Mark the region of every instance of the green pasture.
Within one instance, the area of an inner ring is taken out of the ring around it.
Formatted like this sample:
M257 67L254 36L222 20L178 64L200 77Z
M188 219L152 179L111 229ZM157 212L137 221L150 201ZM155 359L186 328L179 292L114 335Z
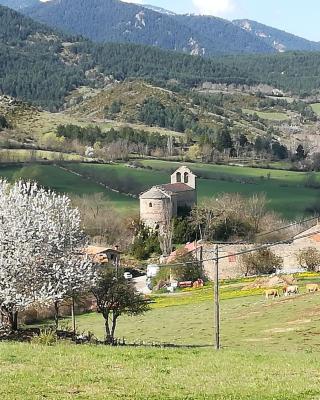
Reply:
M268 352L255 348L255 351L237 350L223 350L218 353L211 348L180 349L143 348L63 345L46 346L18 343L4 343L0 344L0 395L2 400L36 400L40 399L59 400L80 399L85 400L226 400L314 400L320 397L320 385L318 353L306 352L279 352L275 350Z
M320 103L313 103L315 104L311 104L311 106L313 110L316 114L320 115Z
M0 342L0 397L5 400L54 399L183 400L317 400L320 396L319 352L320 294L305 294L305 282L320 280L320 276L306 274L297 278L302 294L286 298L265 300L261 289L245 289L252 279L228 281L221 282L221 339L222 349L218 352L213 349L213 295L211 285L202 289L188 290L171 295L155 295L151 311L142 316L134 317L120 317L117 336L126 338L127 342L164 343L176 344L178 348L171 348L143 346L108 347L101 345L74 345L70 343L63 343L47 346L36 344L10 343ZM104 320L100 314L92 313L77 317L78 331L92 331L102 339Z
M305 188L304 184L308 174L297 172L244 167L213 165L207 165L198 163L186 164L199 176L198 187L198 197L199 201L209 197L214 197L222 193L240 193L244 195L251 195L257 193L265 193L270 202L268 207L288 218L304 215L306 208L320 201L320 189ZM125 180L130 183L130 189L137 193L144 191L154 185L166 183L170 181L170 174L182 163L153 160L142 160L142 164L150 169L145 168L133 169L124 164L110 165L75 164L71 166L77 172L90 174L96 177L113 176L115 186L118 181ZM320 180L320 174L316 174L316 179Z
M77 154L61 153L61 152L41 150L19 149L0 149L0 159L1 163L19 163L39 161L85 161L85 157L83 157Z
M113 206L121 211L138 211L138 200L110 190L93 182L104 181L106 185L123 193L138 194L155 185L166 183L170 181L170 174L182 163L154 160L142 160L141 162L145 168L131 168L123 163L102 165L100 164L70 163L67 167L82 175L89 175L87 179L63 170L59 167L50 165L28 164L24 166L0 166L0 176L5 176L12 180L20 178L36 180L42 185L64 193L80 195L84 194L103 193L112 202ZM320 201L320 189L316 189L305 187L306 173L278 170L244 167L216 165L209 165L197 163L186 163L198 176L198 198L200 202L209 197L215 197L223 193L239 193L247 196L258 193L265 193L269 202L268 207L287 218L295 218L306 214L306 208L314 205ZM320 174L316 174L314 178L320 182Z
M320 344L318 336L320 320L320 315L318 311L320 304L320 294L306 294L305 285L307 281L320 281L320 276L315 278L299 279L300 294L292 297L281 297L275 300L265 300L263 289L247 289L248 282L235 283L223 282L220 289L221 307L221 339L223 348L232 350L239 349L251 351L257 348L266 351L296 351L319 350ZM143 341L147 343L167 343L181 345L213 345L213 290L211 285L205 288L189 290L172 294L152 295L152 309L143 316L135 317L120 317L118 326L117 337L124 338L130 343ZM104 337L104 321L101 315L96 313L83 314L77 318L78 330L86 332L90 331L100 338Z
M137 203L134 199L112 191L105 188L95 183L64 170L56 166L50 165L43 165L36 164L32 165L27 165L23 166L19 165L11 166L0 166L0 176L6 178L10 181L14 181L19 179L32 180L37 181L40 185L54 190L60 193L66 193L72 195L89 195L97 193L103 193L105 197L106 201L110 201L112 205L120 211L128 212L137 210Z
M243 109L243 112L251 115L256 114L261 118L266 120L275 121L282 121L289 120L290 118L287 114L282 112L260 111L253 110L247 109Z

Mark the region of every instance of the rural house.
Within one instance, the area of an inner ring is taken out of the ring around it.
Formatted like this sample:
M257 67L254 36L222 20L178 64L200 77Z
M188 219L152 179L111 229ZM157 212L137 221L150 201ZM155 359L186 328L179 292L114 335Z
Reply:
M120 257L121 253L116 246L112 248L112 247L89 246L85 249L85 253L92 258L94 262L101 264L107 263L115 265L120 262Z
M276 245L270 248L277 256L283 257L283 267L282 271L285 273L291 273L300 268L299 261L297 256L300 251L310 248L314 248L320 251L320 225L319 221L314 226L305 230L294 237L290 242ZM222 244L219 249L219 255L226 257L219 261L219 274L222 279L233 278L239 277L243 275L242 264L242 257L235 254L247 249L253 249L257 247L257 244L240 244L236 245L232 244ZM203 260L209 260L204 262L204 268L207 275L210 279L213 279L214 273L213 258L215 245L207 243L203 245Z
M165 223L168 219L180 215L181 211L192 208L196 203L197 199L196 188L196 176L190 169L185 166L182 166L171 175L171 183L162 185L155 186L140 195L140 219L147 226L151 228L156 228Z

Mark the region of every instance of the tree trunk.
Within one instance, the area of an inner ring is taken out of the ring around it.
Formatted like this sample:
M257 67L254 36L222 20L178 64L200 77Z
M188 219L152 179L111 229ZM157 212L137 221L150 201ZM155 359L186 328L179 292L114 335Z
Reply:
M114 342L114 338L116 326L117 320L117 315L114 315L113 313L112 322L112 326L111 330L112 342Z
M54 301L54 306L55 316L54 314L55 328L57 332L59 325L59 303L56 299L56 301Z
M108 317L106 318L105 319L105 327L106 339L106 343L111 345L112 343L113 345L113 337L110 330Z
M75 300L73 295L72 297L71 311L72 321L73 334L75 337L76 333L76 327L75 310Z
M18 312L16 311L12 311L8 313L8 320L11 332L12 330L13 332L18 330Z

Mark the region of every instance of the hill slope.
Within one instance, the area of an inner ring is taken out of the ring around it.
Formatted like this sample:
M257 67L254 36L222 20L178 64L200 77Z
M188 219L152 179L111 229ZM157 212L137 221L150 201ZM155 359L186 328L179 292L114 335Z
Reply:
M156 46L166 49L181 51L191 54L202 55L226 54L261 53L272 53L275 49L242 29L227 21L218 18L208 17L182 16L168 13L161 10L147 8L139 5L126 3L116 0L93 0L89 2L85 0L53 0L22 10L25 14L39 21L71 33L80 34L96 42L113 42L142 44Z
M299 50L304 51L320 51L320 43L311 41L286 32L251 20L243 19L241 20L234 20L233 23L246 31L251 33L253 36L257 37L280 52L289 51Z
M84 73L75 65L62 59L64 54L67 59L67 47L69 39L66 35L60 34L8 8L0 6L0 92L5 94L35 102L40 105L52 108L61 105L61 100L67 92L85 81Z
M127 78L142 78L162 86L173 84L189 88L207 82L221 83L241 85L268 84L288 92L309 94L320 90L320 53L291 53L268 55L252 55L217 57L210 59L149 47L130 44L95 44L79 37L69 37L32 20L8 8L0 6L0 93L23 99L53 110L63 106L65 96L71 91L80 86L103 87L109 82L115 79L121 81Z

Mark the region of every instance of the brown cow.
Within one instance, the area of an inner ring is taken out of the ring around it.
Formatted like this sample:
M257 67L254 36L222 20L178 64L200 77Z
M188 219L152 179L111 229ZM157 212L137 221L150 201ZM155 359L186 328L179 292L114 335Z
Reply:
M268 298L270 297L274 298L279 297L279 293L278 289L269 289L265 291L265 292L266 299L270 299Z
M307 284L306 287L307 292L309 293L313 293L319 291L319 285L317 284Z

